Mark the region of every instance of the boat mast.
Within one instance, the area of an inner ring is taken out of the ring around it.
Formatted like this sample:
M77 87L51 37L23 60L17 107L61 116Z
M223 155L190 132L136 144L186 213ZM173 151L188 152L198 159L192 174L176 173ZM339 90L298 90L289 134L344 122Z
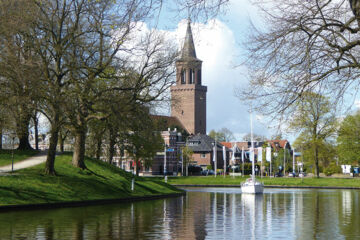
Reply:
M252 113L252 107L251 105L250 112L250 119L251 135L251 148L250 155L252 163L252 180L254 183L255 179L255 168L254 164L255 158L254 149L253 134L253 130Z

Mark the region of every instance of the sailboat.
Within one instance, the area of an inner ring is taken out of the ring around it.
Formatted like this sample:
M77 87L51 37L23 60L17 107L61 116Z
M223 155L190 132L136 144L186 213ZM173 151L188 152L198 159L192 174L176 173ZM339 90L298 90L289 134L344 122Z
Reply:
M250 159L252 163L252 173L251 178L248 178L245 182L241 184L241 189L242 193L256 194L263 193L263 189L264 187L263 183L260 182L255 179L255 158L254 149L253 132L252 113L252 111L250 111L250 116L251 136L251 142L250 155Z

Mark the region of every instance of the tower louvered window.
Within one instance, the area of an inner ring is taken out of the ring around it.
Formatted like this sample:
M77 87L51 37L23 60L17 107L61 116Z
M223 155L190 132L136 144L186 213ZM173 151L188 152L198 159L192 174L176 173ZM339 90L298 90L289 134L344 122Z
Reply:
M197 84L199 85L203 84L201 82L201 71L199 68L197 71Z
M189 84L193 84L194 83L195 75L195 71L192 69L190 69L189 72Z
M181 70L181 77L180 75L181 79L181 84L186 84L186 70Z

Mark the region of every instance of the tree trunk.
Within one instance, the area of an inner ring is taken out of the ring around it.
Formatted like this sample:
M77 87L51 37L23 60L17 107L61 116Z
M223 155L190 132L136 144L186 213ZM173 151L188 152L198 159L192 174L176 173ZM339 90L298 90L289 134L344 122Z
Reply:
M318 153L318 148L316 145L314 151L315 169L315 173L317 178L319 178L319 168Z
M111 126L109 129L109 148L108 163L111 164L112 164L114 154L115 150L116 136L114 129Z
M134 163L135 167L134 165L135 168L135 172L136 176L139 176L138 161L136 157L135 156Z
M86 132L86 128L80 128L75 130L75 136L74 151L72 161L72 165L76 167L78 167L82 169L86 169L85 160L84 162L85 154L85 148Z
M56 149L58 140L58 136L60 125L58 113L56 113L53 121L51 127L51 134L49 143L49 147L48 151L47 158L45 166L45 173L51 175L56 175L56 174L54 166L56 153Z
M2 150L2 128L0 125L0 150Z
M33 118L34 123L35 139L35 146L36 150L39 150L39 141L38 126L38 122L39 122L37 117L37 113L36 112Z
M59 142L60 152L63 153L64 151L64 140L66 139L64 139L62 134L60 130L59 135Z
M31 115L29 114L20 114L19 118L16 123L16 133L19 140L19 144L18 149L21 150L28 150L32 149L32 148L29 141L29 125L31 117Z
M101 134L97 137L96 142L97 140L96 145L96 149L95 158L99 160L100 160L101 155L102 151L102 134Z

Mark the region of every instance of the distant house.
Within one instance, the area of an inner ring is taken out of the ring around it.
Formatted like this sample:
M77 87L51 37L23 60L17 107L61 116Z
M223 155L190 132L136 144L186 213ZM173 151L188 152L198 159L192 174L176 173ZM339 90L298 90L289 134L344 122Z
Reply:
M271 146L274 152L278 152L280 149L284 149L284 145L285 146L287 150L291 150L291 146L289 141L287 140L267 140L267 141Z
M215 164L213 160L214 156L213 151L214 153L213 147L214 149L215 140L209 136L204 134L196 134L198 135L193 135L188 138L186 142L186 146L187 146L194 152L193 157L193 164L201 166L204 170L210 164L214 170L214 164ZM220 142L216 142L217 162L217 169L223 169L224 165L223 152L223 146ZM229 165L229 149L225 147L226 153L226 166Z
M180 167L179 164L180 149L185 145L182 135L175 127L172 131L169 127L169 129L165 131L159 131L163 139L165 144L163 148L155 155L152 162L150 166L144 166L142 163L139 167L139 175L163 175L165 165L164 161L165 159L164 157L166 153L166 175L176 175L178 172ZM122 154L117 154L121 156L114 157L113 164L127 171L134 172L134 160L132 156L127 152L123 150Z

